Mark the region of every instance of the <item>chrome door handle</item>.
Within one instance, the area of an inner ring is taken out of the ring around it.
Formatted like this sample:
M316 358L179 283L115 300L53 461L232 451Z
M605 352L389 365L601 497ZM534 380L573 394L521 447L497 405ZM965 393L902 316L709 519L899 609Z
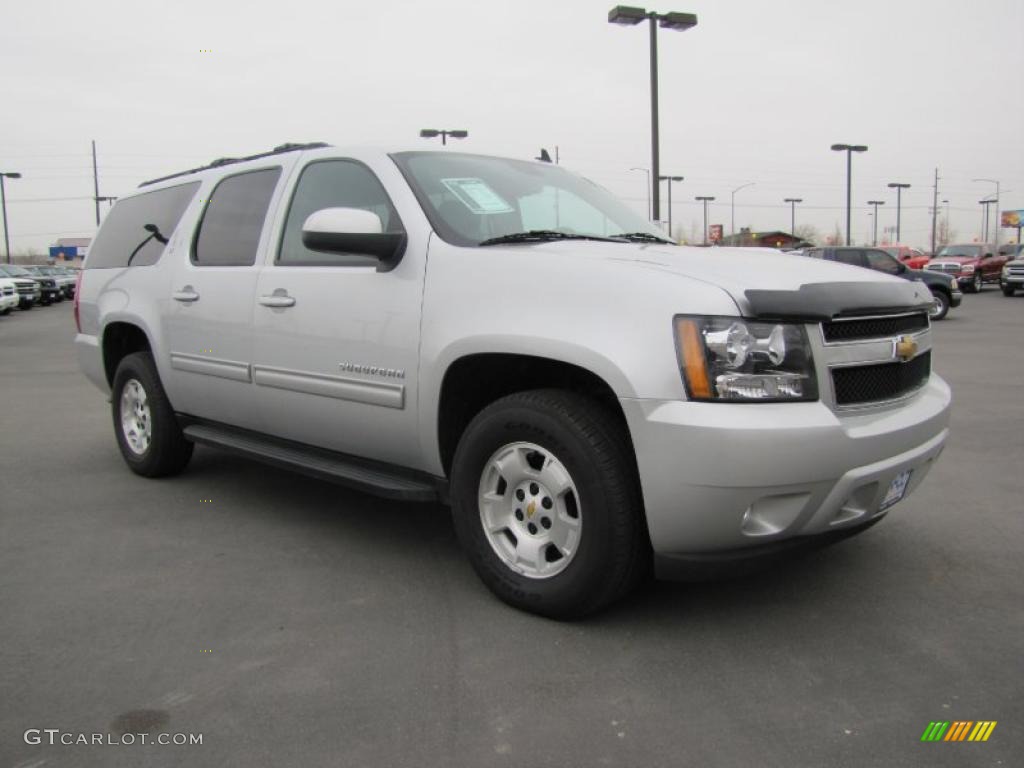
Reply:
M172 293L172 298L177 301L185 303L190 303L199 300L200 296L191 285L187 285L180 290L179 290Z
M282 289L277 289L273 294L260 296L258 300L261 305L274 308L282 308L294 306L296 302L295 298L290 296Z

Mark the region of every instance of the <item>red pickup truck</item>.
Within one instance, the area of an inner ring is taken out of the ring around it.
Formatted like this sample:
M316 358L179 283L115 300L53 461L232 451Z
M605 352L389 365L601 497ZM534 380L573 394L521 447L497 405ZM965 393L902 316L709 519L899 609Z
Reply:
M880 247L911 269L922 269L926 263L930 260L930 257L918 249L904 245L895 244Z
M991 243L950 244L942 247L933 259L926 264L925 269L944 273L952 276L956 279L963 290L971 292L980 292L985 283L999 283L1001 271L1007 260L1007 256L996 253L996 247Z

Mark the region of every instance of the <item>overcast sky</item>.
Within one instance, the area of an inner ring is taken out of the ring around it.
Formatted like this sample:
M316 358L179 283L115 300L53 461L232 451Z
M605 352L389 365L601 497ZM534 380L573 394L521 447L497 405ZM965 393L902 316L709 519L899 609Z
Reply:
M48 247L58 236L92 235L94 227L90 140L98 142L101 196L126 194L141 181L223 157L257 152L289 140L426 147L419 128L466 128L471 136L456 148L524 158L558 146L562 165L596 180L643 212L647 207L646 178L632 167L650 167L648 30L607 24L611 0L485 0L278 2L145 2L10 0L0 15L0 171L20 171L25 178L7 181L10 234L14 252ZM703 215L694 195L715 195L710 221L730 227L730 191L745 183L756 183L736 194L735 227L789 230L788 197L803 197L796 219L830 233L845 217L845 156L828 149L836 142L867 144L870 151L854 157L854 238L869 237L868 199L884 200L879 229L895 224L896 200L886 182L911 183L903 198L903 242L928 245L934 168L940 168L940 200L949 200L953 228L961 241L980 236L980 200L996 189L978 177L1001 180L1003 209L1024 208L1024 153L1021 148L1024 3L1019 0L857 0L690 0L650 8L695 12L700 23L687 32L660 31L662 173L685 176L673 189L673 222L698 229Z

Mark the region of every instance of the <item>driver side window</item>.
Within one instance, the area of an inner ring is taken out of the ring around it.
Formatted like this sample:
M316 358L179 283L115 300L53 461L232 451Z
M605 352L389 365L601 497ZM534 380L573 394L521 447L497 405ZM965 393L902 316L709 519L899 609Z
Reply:
M900 264L889 254L883 251L875 250L866 250L868 265L871 269L893 275L898 275L900 272Z

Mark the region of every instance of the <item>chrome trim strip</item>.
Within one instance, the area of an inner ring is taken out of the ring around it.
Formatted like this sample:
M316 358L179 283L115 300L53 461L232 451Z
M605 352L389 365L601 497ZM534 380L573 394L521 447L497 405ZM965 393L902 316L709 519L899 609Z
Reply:
M384 407L404 409L405 385L388 382L369 381L347 377L318 374L259 365L253 365L253 380L257 385Z
M903 317L925 316L926 326L909 334L915 336L931 331L931 321L927 314L921 310L917 312L907 312L889 315L875 315L842 317L823 322L817 324L823 346L830 347L843 346L877 342L890 339L894 336L909 335L905 332L852 340L828 341L825 337L825 327L826 322L830 324L868 320L882 320Z
M251 369L249 364L242 362L191 355L172 351L169 356L172 369L244 382L251 382Z

